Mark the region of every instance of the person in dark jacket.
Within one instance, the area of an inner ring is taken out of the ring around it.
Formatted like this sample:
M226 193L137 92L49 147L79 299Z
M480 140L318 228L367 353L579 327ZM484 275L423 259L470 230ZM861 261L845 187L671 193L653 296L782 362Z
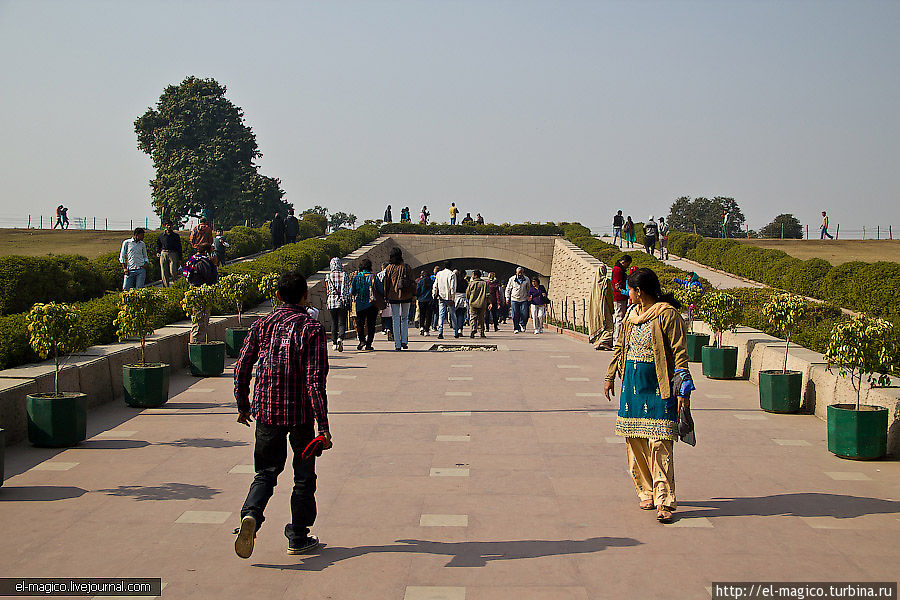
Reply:
M499 281L495 272L490 272L488 278L488 285L489 289L488 296L489 301L488 312L488 318L487 327L493 324L495 332L499 331L498 324L501 314L503 303L503 295Z
M390 303L395 350L400 351L408 348L408 322L409 304L412 300L416 288L412 270L403 260L402 251L399 247L393 247L390 252L389 263L386 268L383 282L385 299Z
M276 249L284 245L285 235L285 222L283 217L280 213L276 212L270 224L270 231L273 249Z
M422 336L428 336L431 328L432 316L432 306L433 302L432 291L433 280L422 270L417 283L416 295L418 304L420 332Z
M180 275L181 264L182 260L182 246L181 237L173 231L173 224L171 220L167 220L164 225L165 232L157 237L156 246L156 255L160 260L161 275L164 287L168 287L172 285Z
M299 233L300 227L298 219L294 216L294 212L291 208L288 215L285 219L284 227L285 243L291 244L296 242Z
M390 223L392 222L392 218L391 205L387 205L387 207L384 214L383 222L386 223Z
M380 288L380 284L372 271L372 264L370 259L366 258L361 260L358 271L351 280L350 293L356 305L358 350L374 350L372 345L374 339L376 318L378 313L378 308L372 303L373 285Z

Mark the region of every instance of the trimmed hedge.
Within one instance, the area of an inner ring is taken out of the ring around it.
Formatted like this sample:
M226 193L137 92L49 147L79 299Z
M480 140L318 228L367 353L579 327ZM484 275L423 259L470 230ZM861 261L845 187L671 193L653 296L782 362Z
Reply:
M521 235L544 236L559 236L564 235L563 224L558 225L554 223L540 224L529 224L503 225L487 224L483 225L469 224L450 225L446 224L434 224L424 225L416 223L389 223L381 225L380 233L385 235L392 234L418 234L441 235Z
M270 272L279 272L294 268L300 268L306 276L326 268L331 257L349 254L361 246L374 240L378 235L376 226L363 226L356 230L343 230L332 234L325 239L309 239L285 246L254 260L227 266L220 269L220 273L236 272L249 273L257 277ZM110 293L98 298L75 304L79 317L86 325L89 345L112 343L117 340L116 327L114 321L118 313L119 293ZM25 312L0 317L0 370L40 360L30 347L25 321ZM184 319L181 301L187 286L183 279L174 286L162 290L166 299L163 307L154 317L154 327L158 328ZM231 314L232 308L226 301L220 300L212 314ZM262 300L261 296L248 304L248 309Z

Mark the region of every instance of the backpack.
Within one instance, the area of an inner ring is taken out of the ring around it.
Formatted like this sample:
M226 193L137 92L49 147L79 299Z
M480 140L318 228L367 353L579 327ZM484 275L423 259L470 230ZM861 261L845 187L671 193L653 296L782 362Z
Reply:
M646 237L650 237L655 238L658 234L658 230L655 224L649 223L644 226L644 232Z
M205 284L211 285L215 283L215 276L211 262L205 257L195 255L188 260L183 270L183 274L191 285L198 286Z

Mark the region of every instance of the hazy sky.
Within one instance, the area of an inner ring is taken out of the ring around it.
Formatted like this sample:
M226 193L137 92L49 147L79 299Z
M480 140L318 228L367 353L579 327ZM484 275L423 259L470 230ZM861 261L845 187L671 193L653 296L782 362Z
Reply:
M132 121L157 101L164 87L192 75L214 78L228 87L227 97L242 108L262 150L261 172L281 179L288 199L300 209L317 204L366 218L379 217L387 203L419 210L424 203L442 220L450 201L493 222L579 220L599 230L618 207L639 218L665 212L678 195L734 196L755 228L782 212L793 212L805 223L816 224L823 208L845 229L900 223L900 1L571 2L549 1L300 2L0 0L0 227L29 214L50 214L59 202L71 206L71 214L127 220L151 215L148 180L153 176L151 160L137 149Z

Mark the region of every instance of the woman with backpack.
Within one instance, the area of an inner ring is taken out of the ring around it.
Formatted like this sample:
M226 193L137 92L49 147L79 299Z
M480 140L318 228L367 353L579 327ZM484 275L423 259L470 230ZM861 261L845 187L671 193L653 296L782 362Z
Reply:
M347 327L347 317L350 304L350 284L348 276L344 271L342 260L338 257L333 257L330 262L330 271L326 278L326 304L332 318L332 349L343 353L343 341Z
M384 278L384 295L391 308L393 335L396 351L408 349L408 322L409 305L413 298L416 287L413 272L410 266L403 261L402 250L398 247L394 247L391 251Z
M352 279L350 292L356 303L357 331L357 337L358 341L357 350L374 350L372 344L374 339L376 318L379 310L375 303L375 292L376 280L372 270L372 263L369 258L361 260L359 270Z

